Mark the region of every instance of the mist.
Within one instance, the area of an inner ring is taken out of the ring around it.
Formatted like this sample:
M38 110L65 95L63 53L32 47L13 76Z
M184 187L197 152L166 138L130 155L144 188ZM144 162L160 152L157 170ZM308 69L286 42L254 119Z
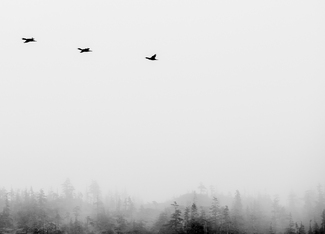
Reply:
M255 200L262 194L270 197L272 205L276 196L284 207L291 193L303 200L307 190L317 193L317 186L324 186L325 143L325 95L324 64L325 60L324 3L295 1L275 2L247 1L176 1L123 1L79 0L46 2L39 0L2 0L0 4L1 51L0 56L0 188L19 194L26 190L50 196L51 192L57 194L48 205L59 201L68 208L62 212L72 212L79 193L85 195L94 180L100 188L104 207L117 215L116 207L104 202L105 197L120 194L121 199L131 199L137 207L154 202L163 204L155 214L156 218L174 199L190 193L190 203L174 204L166 214L171 215L173 209L182 212L193 204L193 191L203 196L204 201L213 201L212 185L224 208L228 205L230 211L237 189L240 193L245 207L245 196ZM307 222L309 218L321 224L321 209L314 214L301 208L298 216L292 216L298 221ZM67 200L61 187L68 178L76 193ZM92 208L80 212L81 217L91 216ZM16 215L10 228L21 228ZM6 198L3 194L0 212L6 208ZM201 194L197 187L202 183L208 191ZM33 38L37 42L24 43L23 38ZM80 53L79 48L90 48L92 52ZM78 205L89 202L80 198ZM158 60L148 60L154 53ZM284 224L277 232L285 232ZM71 221L67 218L64 222L65 226ZM132 222L131 216L127 216L127 221ZM12 214L18 215L19 208ZM262 224L268 226L268 219ZM222 201L223 196L229 197Z

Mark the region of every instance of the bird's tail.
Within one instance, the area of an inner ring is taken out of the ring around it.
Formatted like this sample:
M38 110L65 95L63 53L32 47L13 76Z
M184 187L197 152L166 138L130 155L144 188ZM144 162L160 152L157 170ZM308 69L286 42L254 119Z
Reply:
M22 40L27 40L27 38L22 38Z
M79 48L77 49L81 50L83 49Z

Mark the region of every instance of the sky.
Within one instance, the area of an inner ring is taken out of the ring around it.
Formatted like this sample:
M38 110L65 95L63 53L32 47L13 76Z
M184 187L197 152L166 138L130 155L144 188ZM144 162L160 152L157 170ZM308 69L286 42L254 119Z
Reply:
M0 187L12 188L59 189L67 177L76 188L82 191L95 179L103 190L124 190L150 201L160 201L196 189L201 182L208 187L213 184L219 192L233 192L237 189L244 193L266 192L276 194L292 191L300 192L324 184L325 172L325 66L325 1L257 1L127 0L0 0L0 46ZM21 37L34 37L37 42L24 44ZM90 47L94 52L80 54L78 48ZM146 60L145 57L157 54L157 61Z

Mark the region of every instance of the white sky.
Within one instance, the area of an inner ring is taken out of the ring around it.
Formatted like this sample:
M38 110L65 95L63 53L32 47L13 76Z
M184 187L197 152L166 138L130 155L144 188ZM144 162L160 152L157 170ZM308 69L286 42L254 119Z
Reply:
M158 201L196 188L201 181L206 185L215 185L219 191L233 192L237 189L248 192L263 191L278 193L288 190L300 191L324 182L325 148L325 1L201 1L181 0L175 1L133 0L0 0L0 7L0 156L1 160L0 186L19 188L32 186L36 188L59 187L68 176L81 191L95 178L102 188L125 189L146 199ZM23 44L21 37L35 37L37 43ZM93 53L80 54L77 47L91 47ZM144 57L157 53L158 61L148 61Z

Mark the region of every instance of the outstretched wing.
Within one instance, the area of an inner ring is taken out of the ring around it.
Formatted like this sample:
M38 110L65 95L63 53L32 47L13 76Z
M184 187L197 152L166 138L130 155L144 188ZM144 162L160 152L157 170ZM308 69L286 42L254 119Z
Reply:
M151 59L155 59L156 58L156 54L154 54L151 58Z

